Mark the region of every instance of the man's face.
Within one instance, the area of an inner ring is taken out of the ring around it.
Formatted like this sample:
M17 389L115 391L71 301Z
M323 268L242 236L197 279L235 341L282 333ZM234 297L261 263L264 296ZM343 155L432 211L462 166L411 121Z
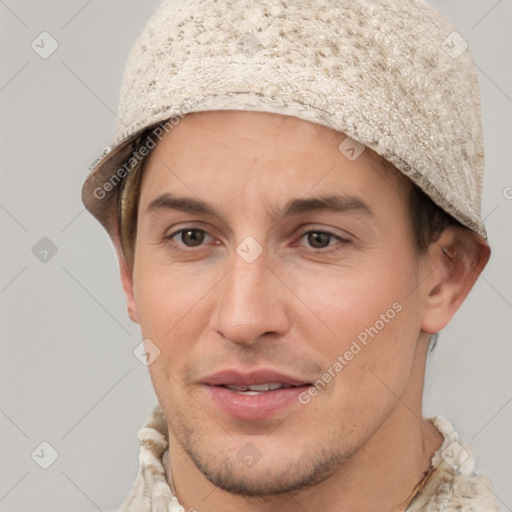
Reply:
M409 385L421 324L420 272L409 213L407 181L368 149L352 161L337 148L346 136L331 129L295 118L265 113L216 111L189 115L165 137L152 154L142 180L133 274L134 319L140 323L143 337L156 345L161 353L149 367L153 385L169 425L171 451L185 452L212 483L232 492L254 495L297 488L329 477L384 424ZM301 387L241 394L220 385L250 380L278 383L287 379L255 374L259 369L282 373ZM215 379L214 375L224 370L236 373ZM210 211L189 208L203 202ZM311 200L326 198L324 206Z

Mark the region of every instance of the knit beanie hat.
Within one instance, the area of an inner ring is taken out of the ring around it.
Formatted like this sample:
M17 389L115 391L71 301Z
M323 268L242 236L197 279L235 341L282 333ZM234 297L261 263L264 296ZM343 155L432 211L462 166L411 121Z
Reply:
M120 193L127 178L165 133L173 129L187 113L216 110L262 111L292 116L332 128L349 136L338 148L349 158L366 146L379 154L412 180L440 207L465 226L485 239L487 235L480 213L484 166L484 154L479 86L476 70L466 41L447 20L421 0L165 0L146 26L130 53L121 87L116 134L111 142L92 164L82 190L82 199L86 207L102 224L115 241L120 235Z

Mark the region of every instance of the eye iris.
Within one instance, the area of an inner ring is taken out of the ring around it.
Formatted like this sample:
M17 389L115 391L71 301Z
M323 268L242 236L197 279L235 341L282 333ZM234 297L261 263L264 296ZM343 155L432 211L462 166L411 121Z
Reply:
M182 240L185 245L190 246L195 246L199 245L203 242L204 238L204 232L197 230L186 230L182 232Z
M328 245L330 238L330 234L326 233L318 232L312 232L308 234L308 242L312 247L316 248L320 248L325 247Z

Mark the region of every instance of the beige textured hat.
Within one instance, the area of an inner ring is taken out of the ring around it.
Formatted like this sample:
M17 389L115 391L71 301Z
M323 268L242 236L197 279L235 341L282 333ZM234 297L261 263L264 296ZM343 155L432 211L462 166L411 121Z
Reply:
M115 239L119 236L118 197L123 180L165 132L172 130L186 113L213 110L264 111L293 116L338 130L375 151L393 164L429 195L436 204L483 238L488 238L480 214L484 164L484 155L479 86L475 67L466 41L447 20L421 0L167 0L161 5L137 40L129 56L121 88L116 135L111 144L93 163L82 190L83 203ZM141 144L141 135L149 133L153 142Z

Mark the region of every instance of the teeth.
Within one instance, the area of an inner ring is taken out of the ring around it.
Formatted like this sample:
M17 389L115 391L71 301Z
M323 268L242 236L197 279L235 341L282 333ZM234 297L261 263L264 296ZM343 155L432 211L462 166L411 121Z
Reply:
M274 390L279 388L283 385L279 383L265 383L267 384L255 385L250 386L247 388L251 391L265 391Z
M265 383L265 384L246 386L226 385L227 388L236 391L247 391L246 395L247 394L257 394L257 392L264 392L281 388L286 386L280 383ZM250 392L256 392L254 393L248 393Z

